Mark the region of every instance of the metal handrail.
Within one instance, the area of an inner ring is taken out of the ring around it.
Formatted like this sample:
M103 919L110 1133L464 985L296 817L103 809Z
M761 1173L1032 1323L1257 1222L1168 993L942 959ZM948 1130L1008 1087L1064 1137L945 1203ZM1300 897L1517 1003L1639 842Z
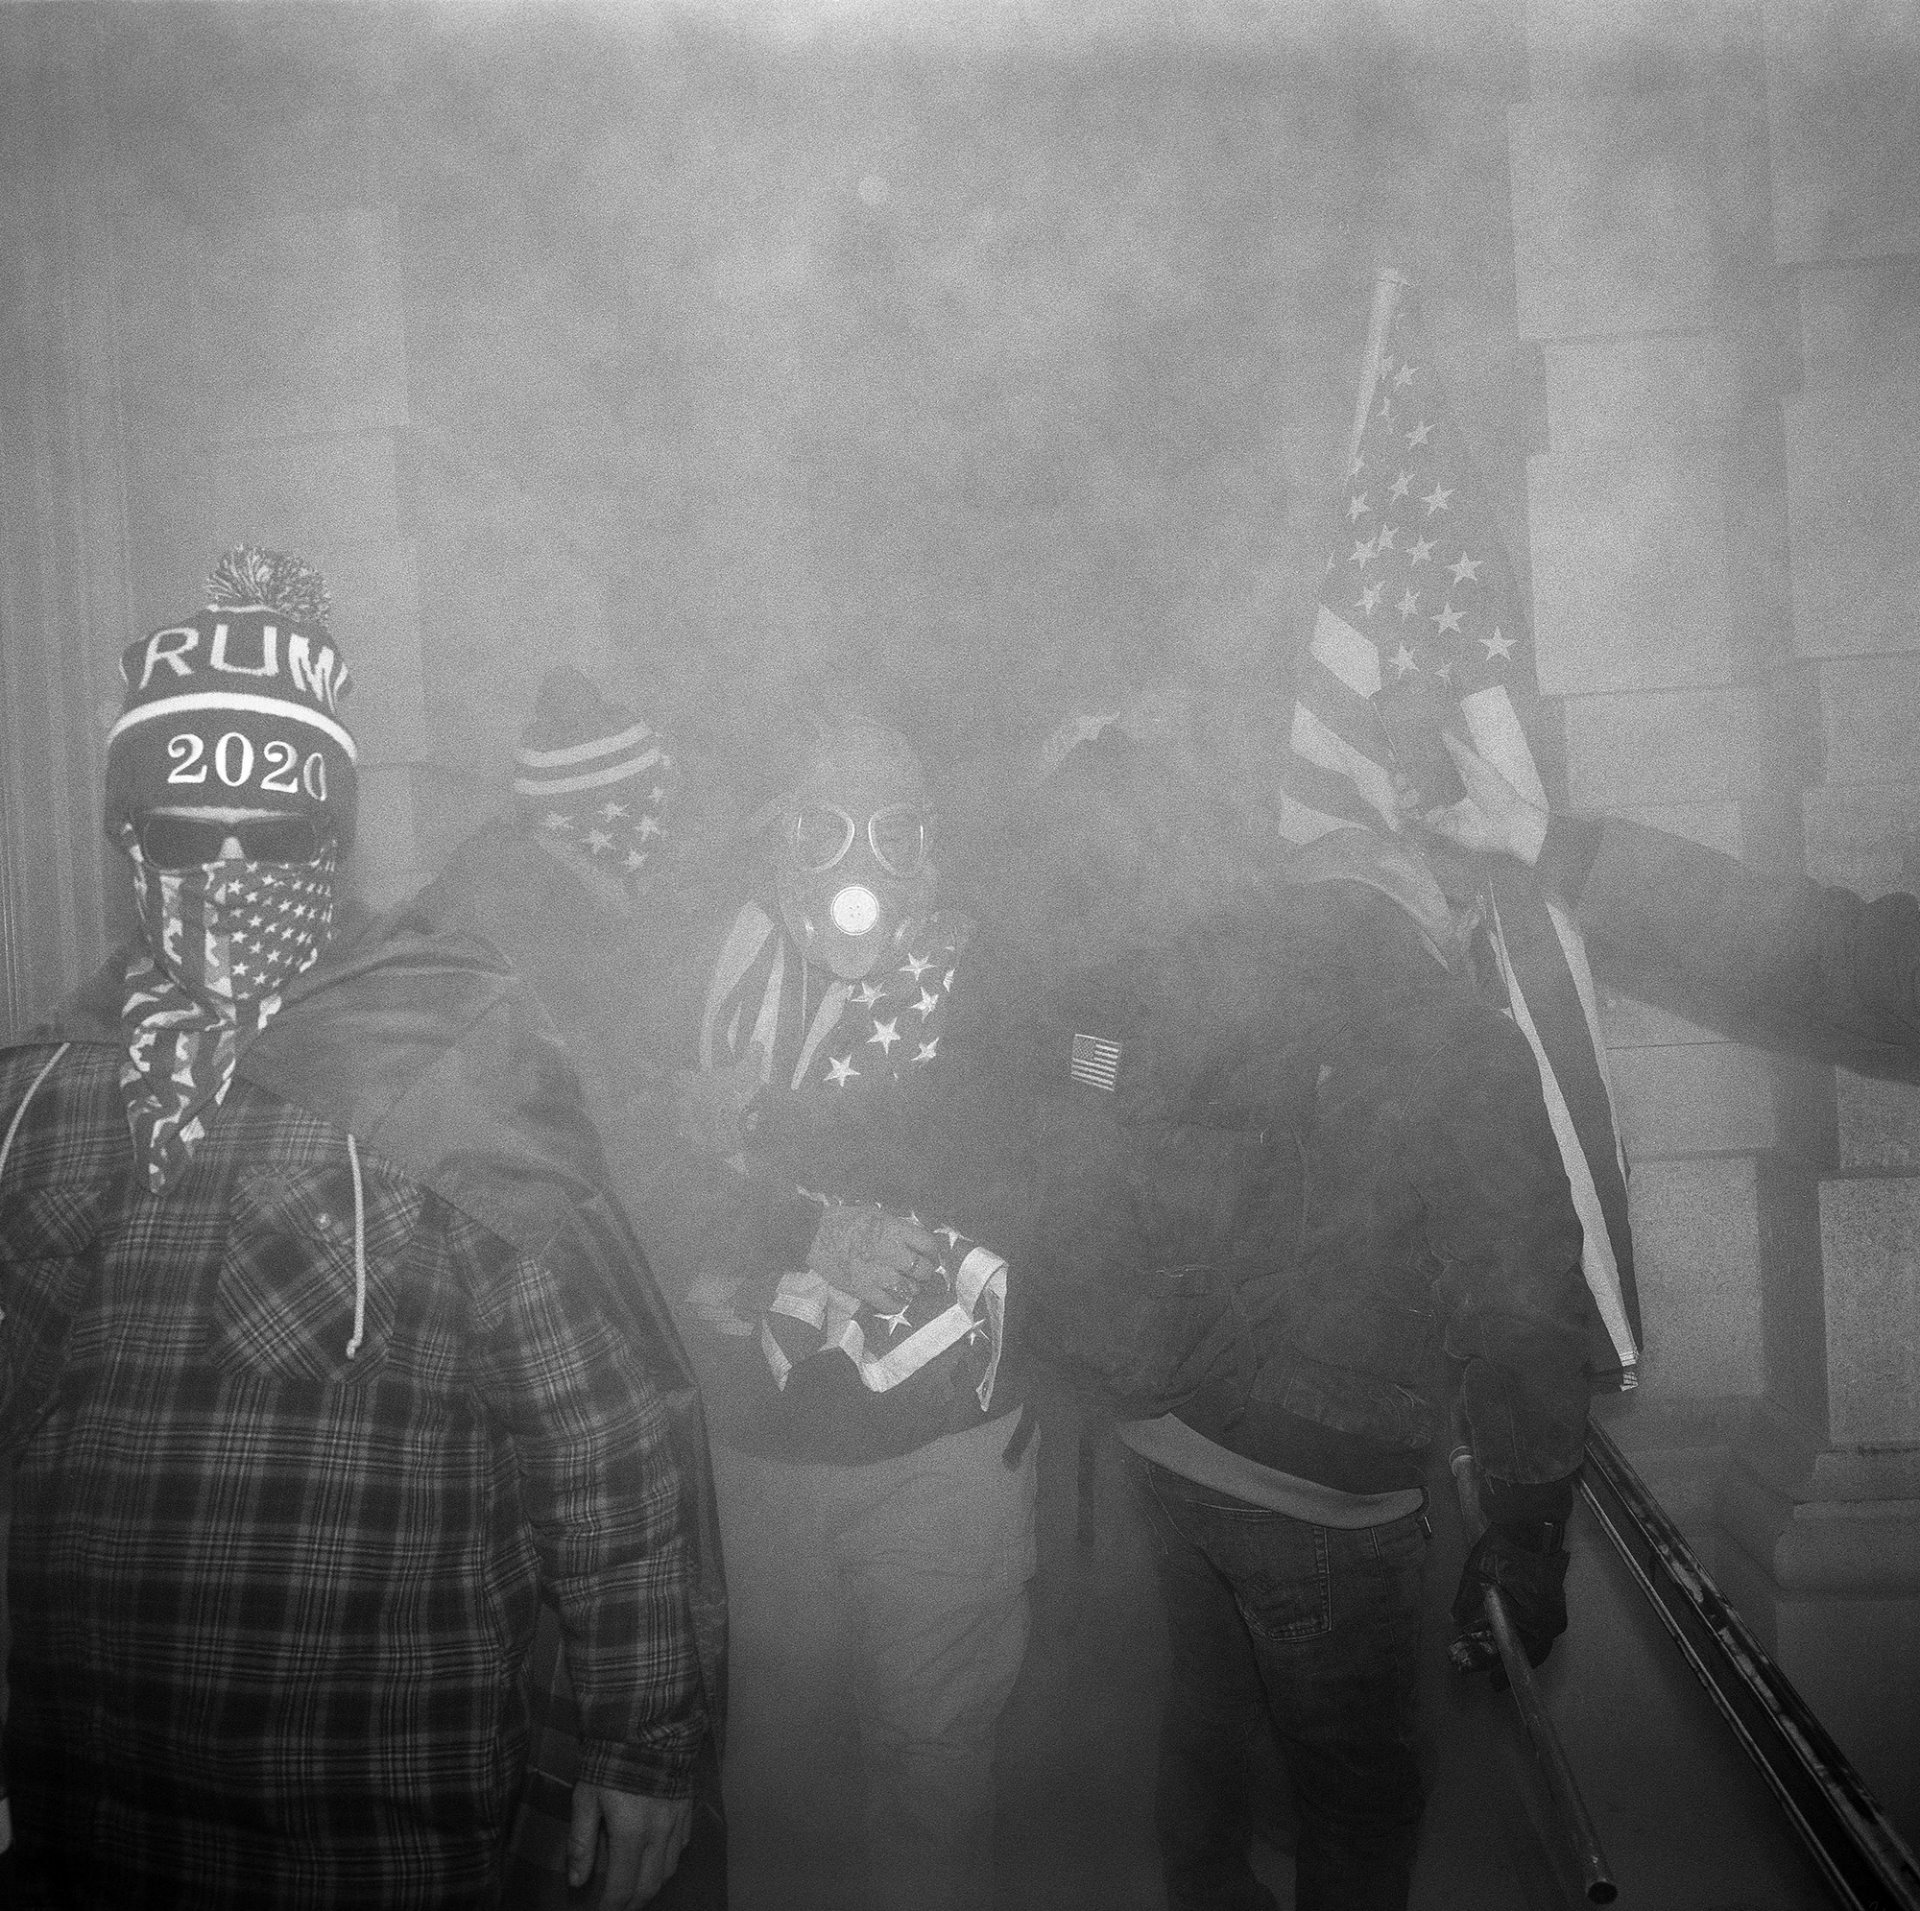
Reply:
M1679 1530L1603 1427L1589 1425L1581 1493L1680 1651L1770 1789L1839 1902L1851 1911L1920 1911L1920 1865L1843 1753L1739 1615L1720 1593Z

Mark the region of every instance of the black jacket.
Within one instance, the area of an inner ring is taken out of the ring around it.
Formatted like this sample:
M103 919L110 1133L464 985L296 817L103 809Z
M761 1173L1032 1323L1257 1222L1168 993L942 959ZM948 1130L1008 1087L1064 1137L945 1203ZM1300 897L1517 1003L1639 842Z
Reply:
M1174 1412L1212 1440L1261 1462L1347 1491L1370 1492L1419 1484L1457 1386L1496 1518L1552 1510L1580 1463L1589 1395L1584 1363L1592 1309L1580 1268L1581 1233L1526 1041L1441 962L1399 905L1358 883L1331 882L1238 905L1173 946L1120 960L1055 992L1036 1051L1052 1081L1038 1096L1039 1234L1033 1332L1043 1353L1098 1386L1121 1413ZM1117 1040L1122 1051L1112 1092L1071 1078L1073 1036Z

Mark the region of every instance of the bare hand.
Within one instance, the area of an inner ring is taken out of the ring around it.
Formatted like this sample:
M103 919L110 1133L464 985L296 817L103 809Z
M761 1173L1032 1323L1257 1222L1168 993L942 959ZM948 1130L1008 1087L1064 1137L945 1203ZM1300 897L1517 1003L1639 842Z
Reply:
M876 1311L894 1311L934 1274L938 1257L936 1237L916 1221L880 1210L834 1203L824 1211L808 1257L808 1269Z
M1549 820L1548 812L1525 799L1498 769L1452 735L1442 737L1459 770L1468 794L1451 805L1428 811L1423 819L1425 828L1466 850L1507 854L1530 867L1538 860Z
M635 1911L653 1899L676 1868L692 1828L692 1800L656 1798L583 1783L575 1784L567 1859L567 1884L577 1891L592 1877L602 1831L606 1840L605 1874L598 1911Z
M682 1140L699 1150L728 1160L742 1154L746 1146L744 1120L747 1110L762 1085L763 1049L754 1043L741 1058L724 1068L678 1071L674 1077L676 1130Z

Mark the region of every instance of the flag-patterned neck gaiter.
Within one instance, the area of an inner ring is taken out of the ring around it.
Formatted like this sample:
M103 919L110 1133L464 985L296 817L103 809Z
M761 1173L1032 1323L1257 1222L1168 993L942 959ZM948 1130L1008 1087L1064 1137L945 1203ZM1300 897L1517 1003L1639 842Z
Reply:
M130 1129L152 1193L163 1194L181 1174L226 1095L241 1048L279 1009L285 984L316 963L330 936L334 912L335 848L330 842L318 859L297 866L232 860L181 871L159 871L145 862L130 830L122 840L133 862L135 902L147 947L129 962L121 1022L128 1053L119 1075Z

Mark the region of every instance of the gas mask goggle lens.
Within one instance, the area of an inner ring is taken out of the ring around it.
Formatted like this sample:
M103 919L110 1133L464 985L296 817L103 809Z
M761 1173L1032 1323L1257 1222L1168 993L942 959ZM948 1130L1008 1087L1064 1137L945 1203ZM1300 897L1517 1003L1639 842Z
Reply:
M817 875L835 867L848 855L862 831L862 822L837 806L809 800L791 812L786 830L789 859L797 870ZM864 827L867 844L876 862L886 874L904 881L917 876L926 864L929 847L929 820L926 812L909 804L880 808L866 817Z

